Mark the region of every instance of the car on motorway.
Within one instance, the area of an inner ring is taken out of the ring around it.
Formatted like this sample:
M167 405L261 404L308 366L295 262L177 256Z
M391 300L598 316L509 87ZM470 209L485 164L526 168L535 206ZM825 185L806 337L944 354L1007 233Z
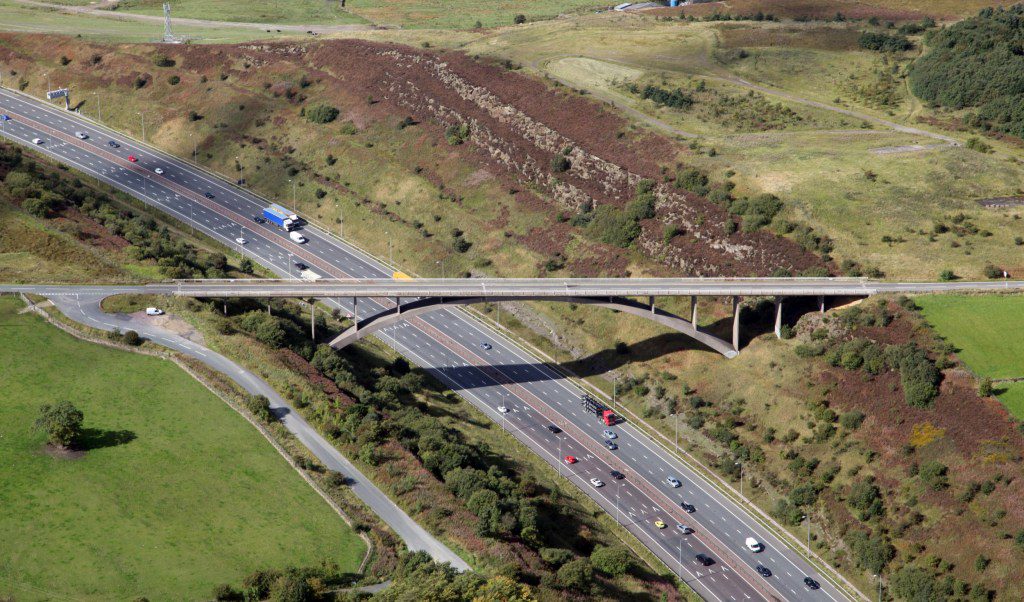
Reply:
M591 485L596 488L602 487L606 484L604 482L597 478L591 478L590 481Z
M571 455L568 455L564 457L564 462L569 465L571 465L577 463L578 461L576 457Z
M654 525L659 529L664 529L667 527L666 523L659 519L658 519L654 521Z
M266 219L260 216L253 216L252 218L254 222L261 224L265 224L267 221Z
M557 426L552 424L553 425L548 425L547 428L551 433L556 434L560 434L563 430Z
M158 167L154 169L154 172L159 175L161 175L165 172L164 171L162 168Z
M508 407L504 405L501 405L497 408L500 413L505 414L509 413L509 411L510 411Z
M108 141L108 146L112 148L119 148L121 145L117 142L113 140L109 140L111 141Z
M247 244L248 240L243 237L237 237L235 240L237 244L243 245Z
M685 535L694 533L694 529L688 526L681 523L677 523L677 529L681 531Z
M682 486L680 482L676 477L670 476L665 479L665 483L674 488L678 488Z
M615 470L613 470L609 473L613 479L619 480L624 479L625 475L619 471Z
M479 345L480 348L484 350L491 350L493 346L489 343L485 342L481 342Z
M129 162L133 162L134 163L138 161L138 158L134 155L129 155L127 159L128 159Z
M805 577L803 581L805 586L812 590L816 590L820 589L820 585L817 581L810 577Z
M685 502L680 502L680 507L687 513L694 513L695 511L695 506L684 501Z
M754 537L747 537L745 541L745 545L750 552L758 553L764 550L764 545Z
M161 309L154 307L147 307L145 311L147 316L156 316L163 315L165 312Z
M205 192L204 195L207 199L213 199L215 198L213 194L209 192Z
M76 131L75 134L76 138L83 140L88 139L89 135L85 132L80 131Z
M772 571L766 567L762 565L757 565L756 569L755 569L758 574L765 578L770 578L772 575Z
M31 142L34 144L39 145L43 144L43 140L39 138L33 138Z
M703 566L707 567L715 563L714 559L702 553L695 555L695 560Z
M10 121L11 119L9 115L4 114L0 114L0 121Z
M602 434L608 439L615 439L617 438L617 434L613 431L609 429L605 429Z
M309 269L308 265L304 263L300 262L294 262L294 266L300 271Z
M618 449L618 447L616 443L612 441L608 440L604 440L604 444L607 448L608 449L613 451Z
M289 238L293 241L299 244L303 244L307 242L307 240L300 232L293 231L289 233Z

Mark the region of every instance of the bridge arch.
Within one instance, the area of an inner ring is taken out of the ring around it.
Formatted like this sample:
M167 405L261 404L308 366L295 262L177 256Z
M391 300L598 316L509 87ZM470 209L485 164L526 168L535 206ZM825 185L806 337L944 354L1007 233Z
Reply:
M453 306L461 306L493 302L520 301L555 301L602 307L649 319L690 337L729 359L738 353L738 337L731 343L701 330L694 322L656 308L653 303L647 304L625 297L555 297L545 296L533 297L473 296L469 297L439 297L419 298L404 304L398 304L357 320L353 326L347 329L329 343L333 348L340 349L380 330L412 317ZM738 320L734 320L734 336L738 331ZM738 306L734 301L734 309L738 317ZM694 306L694 319L697 310Z

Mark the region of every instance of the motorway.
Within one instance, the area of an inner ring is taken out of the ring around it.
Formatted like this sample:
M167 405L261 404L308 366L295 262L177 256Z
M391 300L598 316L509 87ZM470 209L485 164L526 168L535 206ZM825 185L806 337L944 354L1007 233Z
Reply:
M460 394L587 493L704 598L710 600L839 600L851 597L830 581L835 575L821 575L747 511L630 423L616 425L618 450L604 448L603 424L579 404L582 389L511 340L461 310L445 308L380 331L381 340ZM44 103L4 89L0 93L0 113L12 117L0 125L2 136L45 154L133 196L252 258L282 276L295 276L294 261L302 261L328 278L388 278L393 271L359 250L312 226L303 228L308 244L294 244L284 232L252 220L268 202L180 159ZM757 555L745 549L744 537L756 536L767 548ZM359 306L375 313L385 307L386 301L367 300ZM717 563L703 567L694 559L696 553L709 554ZM802 583L806 574L821 582L821 589L812 591ZM772 570L774 576L764 579L753 570L760 563ZM686 535L675 527L679 522L694 527L695 533ZM696 512L687 515L679 505L684 501L696 506ZM682 487L672 488L664 482L669 475L679 479ZM622 481L608 477L613 468L626 474ZM341 300L327 300L329 305L351 311ZM574 455L580 462L565 466L563 456ZM590 478L602 478L608 485L591 487ZM250 242L240 247L234 240L241 235ZM76 139L75 131L88 132L87 140ZM550 424L559 425L560 434L549 431ZM668 528L656 528L655 520L663 520ZM107 144L111 139L121 144L116 149ZM497 408L503 405L511 411L503 415ZM139 158L137 163L127 161L130 154ZM30 143L37 136L43 144Z
M417 523L365 476L327 440L273 388L257 375L218 353L161 326L159 321L145 316L105 313L99 304L109 294L105 291L76 293L72 295L55 294L50 290L50 299L63 314L80 324L108 332L116 329L122 332L133 329L141 336L162 346L194 358L234 381L250 394L267 396L271 410L283 426L290 432L328 469L337 471L345 475L348 488L389 526L413 551L425 551L439 562L448 562L460 570L468 570L468 564L453 551ZM29 288L23 292L46 294L45 287Z

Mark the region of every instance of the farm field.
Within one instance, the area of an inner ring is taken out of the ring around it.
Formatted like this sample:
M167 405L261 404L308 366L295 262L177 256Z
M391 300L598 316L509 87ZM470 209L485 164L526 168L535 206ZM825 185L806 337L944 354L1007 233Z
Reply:
M109 349L75 339L30 314L17 315L23 304L13 297L0 298L0 376L6 384L0 423L0 461L6 468L0 475L0 526L4 563L0 569L0 593L21 600L65 599L88 600L132 599L142 595L154 599L204 599L219 583L236 583L253 570L336 562L343 571L357 571L366 546L250 425L204 387L168 361ZM64 399L74 402L85 414L85 454L75 459L57 459L43 452L44 434L31 428L40 405Z
M927 321L940 334L958 348L958 354L967 366L978 375L996 379L1019 378L1024 376L1024 339L1016 333L1024 332L1024 296L937 296L921 296L917 301ZM1024 420L1024 382L1011 383L997 383L994 387L997 397L1017 419Z

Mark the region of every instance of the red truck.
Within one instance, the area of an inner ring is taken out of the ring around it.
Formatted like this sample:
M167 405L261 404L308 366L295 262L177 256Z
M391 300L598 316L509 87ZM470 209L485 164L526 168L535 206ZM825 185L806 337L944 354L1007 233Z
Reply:
M612 426L617 423L618 419L616 415L612 411L601 404L589 394L585 393L581 396L580 402L588 413L592 413L599 417L606 426Z

